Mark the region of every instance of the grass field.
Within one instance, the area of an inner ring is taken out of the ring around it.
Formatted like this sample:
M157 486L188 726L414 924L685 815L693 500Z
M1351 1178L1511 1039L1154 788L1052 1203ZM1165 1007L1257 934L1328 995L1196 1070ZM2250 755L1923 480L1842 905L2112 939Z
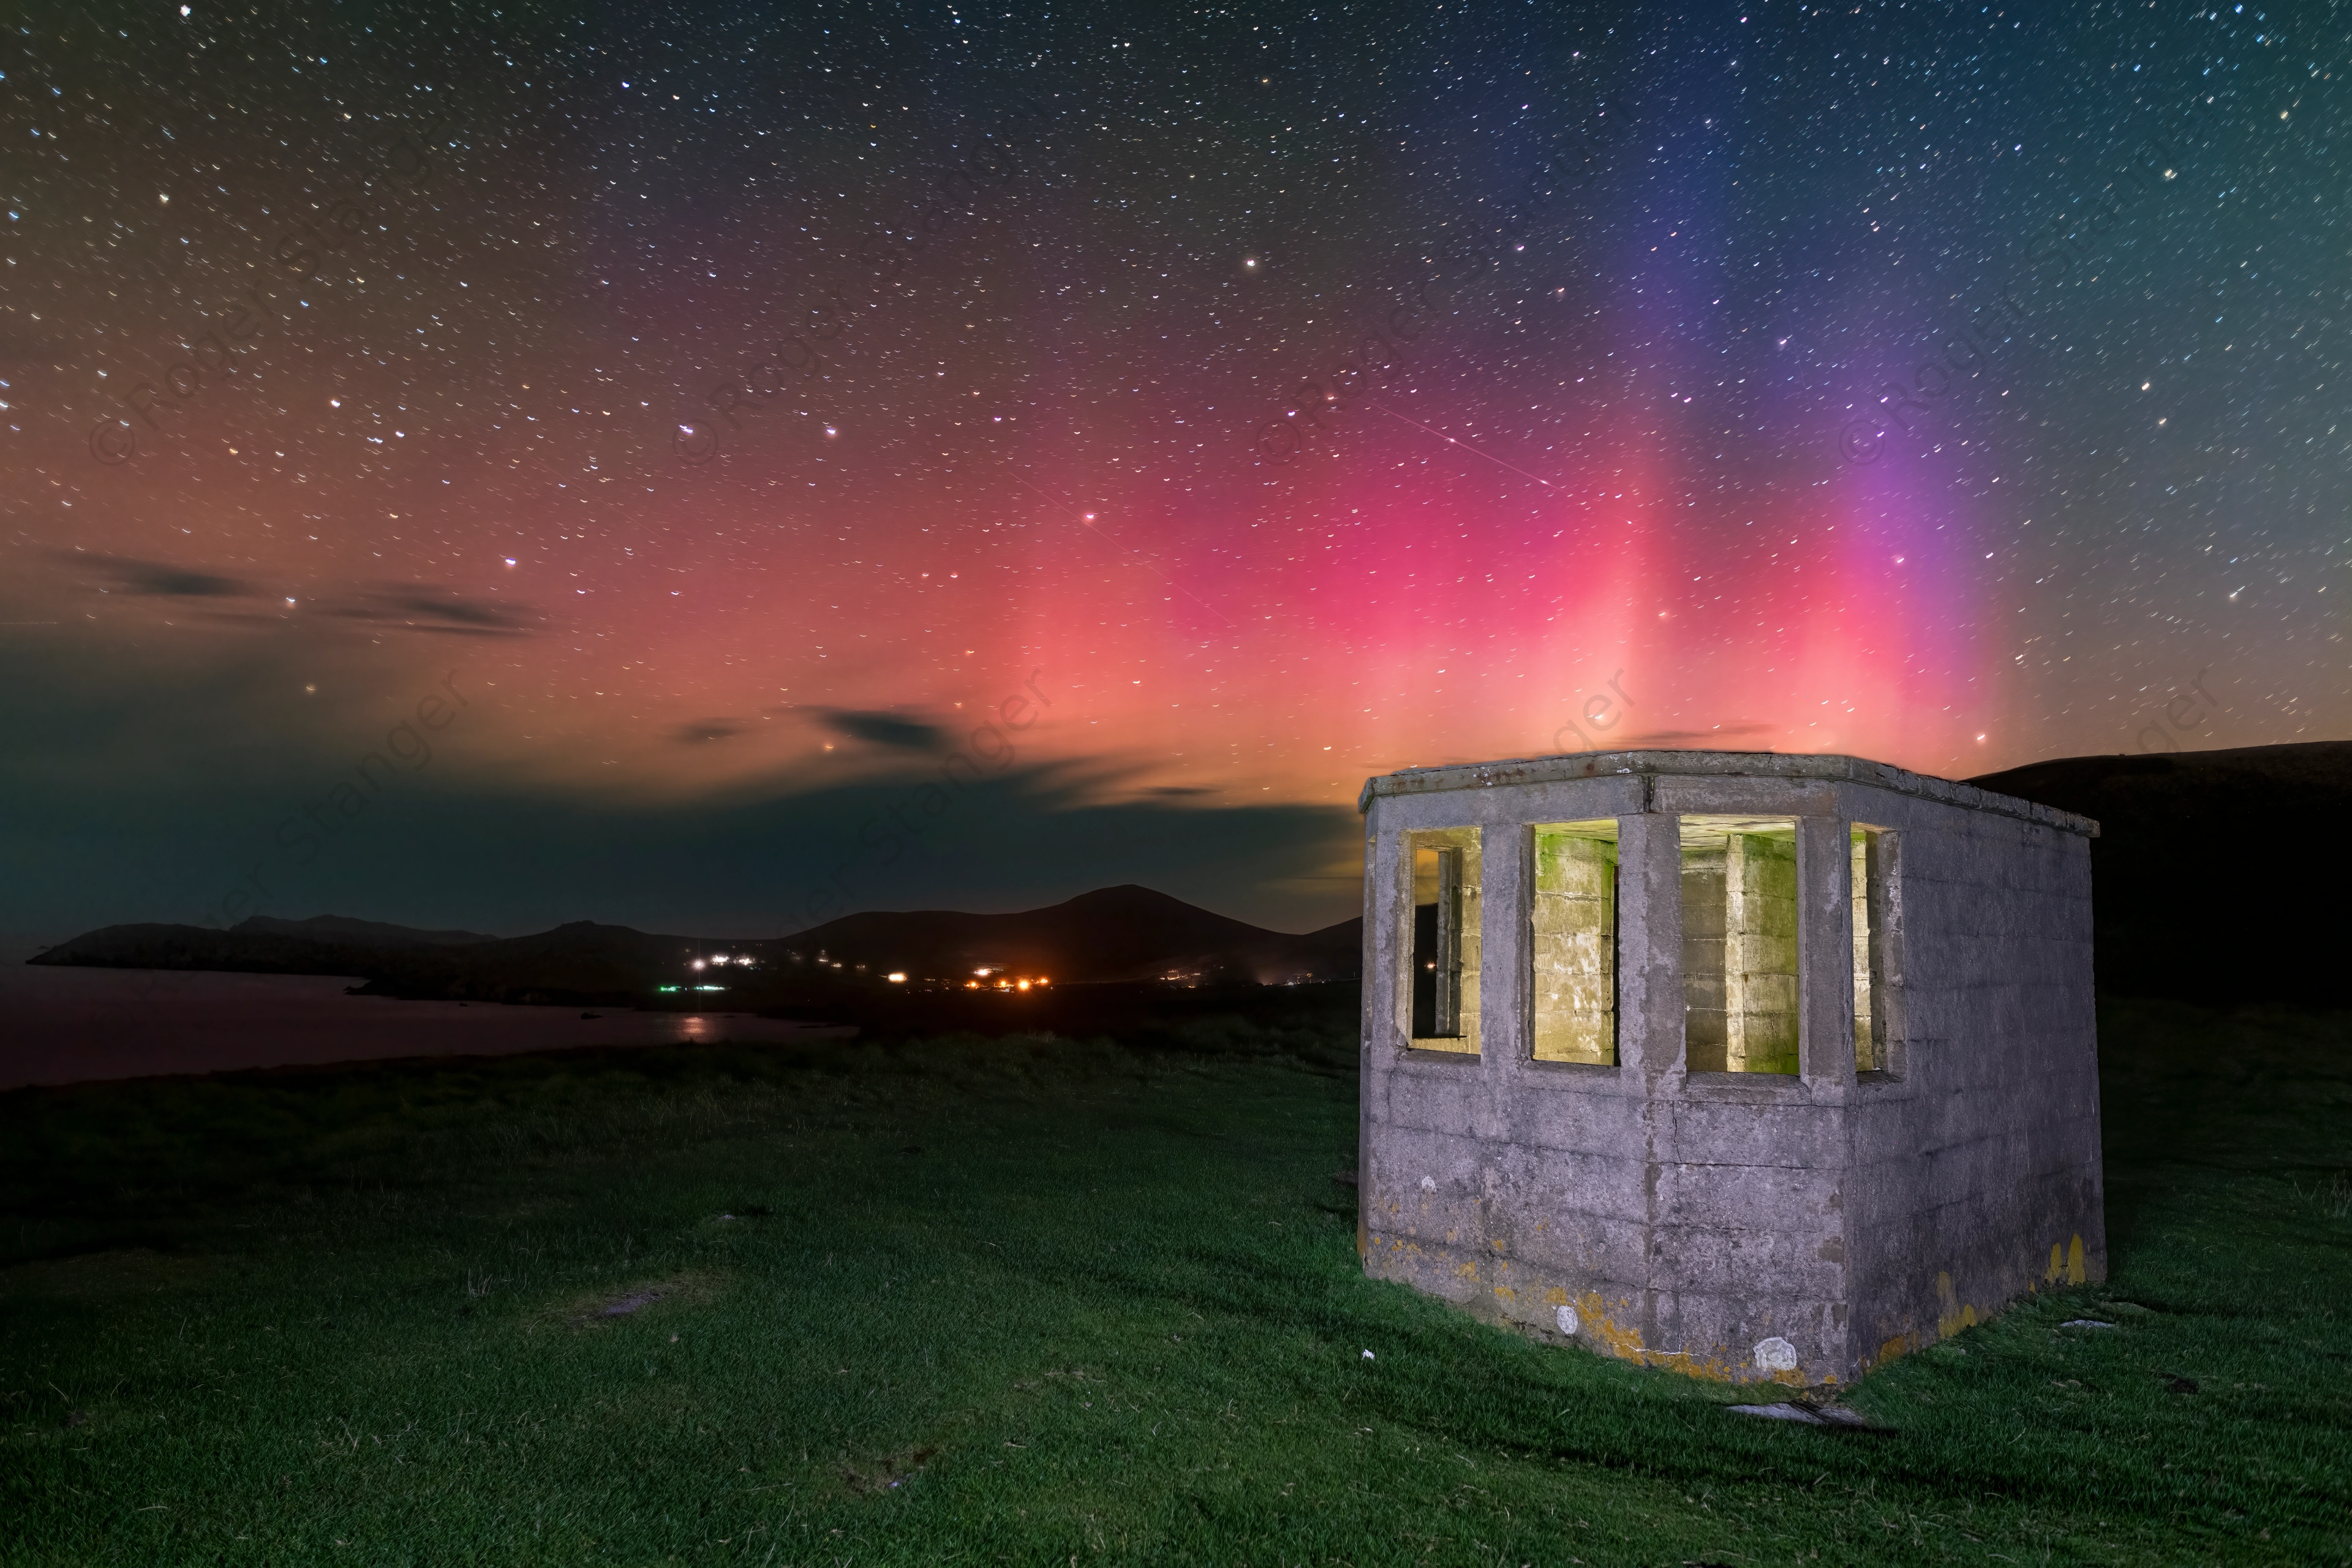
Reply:
M1875 1373L1848 1396L1890 1433L1845 1434L1727 1415L1738 1393L1526 1341L1360 1273L1353 1247L1353 1014L1295 1003L1258 1023L1197 1018L1130 1046L1024 1038L783 1049L688 1048L310 1070L0 1094L0 1561L14 1563L2304 1563L2352 1561L2352 1017L2115 1004L2103 1014L2113 1280L2042 1300ZM2061 1330L2088 1313L2117 1329Z

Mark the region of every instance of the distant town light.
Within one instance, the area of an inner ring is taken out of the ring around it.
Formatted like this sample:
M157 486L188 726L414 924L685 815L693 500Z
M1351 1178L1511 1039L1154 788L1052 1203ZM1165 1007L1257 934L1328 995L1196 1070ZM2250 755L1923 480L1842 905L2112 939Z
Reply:
M1025 991L1031 988L1031 982L1025 978L1018 982L1018 989L1022 991Z
M892 972L887 975L887 981L894 984L904 984L908 977L904 972Z
M692 962L691 967L695 970L698 971L703 970L706 966L704 961L698 959Z
M722 985L712 984L704 984L694 986L695 990L702 992L720 992L726 988Z

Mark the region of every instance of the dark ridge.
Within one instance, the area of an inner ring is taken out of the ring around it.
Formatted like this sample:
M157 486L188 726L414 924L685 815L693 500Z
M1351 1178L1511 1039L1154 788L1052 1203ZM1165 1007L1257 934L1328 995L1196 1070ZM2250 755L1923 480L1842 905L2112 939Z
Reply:
M297 921L263 916L249 917L229 930L240 932L256 932L303 938L353 946L465 945L497 941L492 935L459 931L423 930L334 915L322 915Z
M698 1003L733 1009L796 1008L819 1016L862 1014L858 997L894 990L886 974L907 973L909 990L963 984L979 968L1050 978L1056 985L1115 983L1245 985L1350 979L1360 971L1360 921L1355 919L1304 934L1281 933L1233 920L1145 888L1128 886L1092 892L1046 909L995 915L941 910L859 913L782 939L722 939L653 933L584 921L509 939L327 917L298 921L256 917L229 929L140 923L100 928L45 951L29 961L38 964L358 976L367 994L594 1006ZM724 987L718 994L675 991L682 984Z
M859 913L798 932L788 943L852 963L883 964L921 974L964 974L981 967L1013 969L1080 982L1249 979L1263 984L1355 974L1360 953L1360 917L1301 935L1281 933L1214 913L1148 888L1130 884L1091 891L1049 908L1008 914L980 914L939 910Z
M2336 894L2352 870L2352 841L2339 829L2352 805L2352 742L2322 742L2207 752L2079 757L2035 763L1969 780L1980 786L2090 816L2101 823L2101 837L2093 842L2096 979L2105 993L2221 1004L2263 1001L2343 1005L2342 966L2352 938L2352 912Z

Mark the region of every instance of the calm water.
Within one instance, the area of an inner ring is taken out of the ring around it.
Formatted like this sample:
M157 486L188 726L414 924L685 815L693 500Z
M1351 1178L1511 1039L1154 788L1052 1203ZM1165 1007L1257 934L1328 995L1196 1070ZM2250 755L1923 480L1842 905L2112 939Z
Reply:
M0 1088L266 1067L426 1056L501 1055L568 1047L728 1041L759 1043L846 1037L853 1032L731 1014L656 1014L596 1009L602 1017L583 1018L580 1008L403 1001L344 995L353 978L28 966L0 963Z

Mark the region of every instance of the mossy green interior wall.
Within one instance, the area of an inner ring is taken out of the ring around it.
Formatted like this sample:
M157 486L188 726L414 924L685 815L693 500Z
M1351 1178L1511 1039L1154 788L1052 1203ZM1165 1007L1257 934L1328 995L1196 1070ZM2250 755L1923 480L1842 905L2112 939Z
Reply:
M1725 850L1722 845L1698 846L1685 843L1681 861L1681 972L1683 983L1685 1064L1688 1071L1727 1071L1727 1040L1724 988L1725 930Z
M1796 1074L1799 1070L1797 862L1792 824L1788 839L1762 834L1731 834L1727 847L1725 997L1727 1070Z
M1856 1069L1864 1072L1882 1070L1885 1065L1879 1043L1884 1029L1874 1005L1875 994L1874 941L1879 917L1872 897L1873 876L1872 833L1864 827L1851 829L1850 868L1851 877L1854 1043Z
M1532 1054L1536 1059L1612 1066L1616 1064L1616 925L1617 826L1613 821L1537 826L1533 830L1535 873L1530 907L1533 1010Z
M1797 864L1794 823L1746 818L1688 816L1682 821L1683 965L1686 1070L1797 1074L1799 1066Z

